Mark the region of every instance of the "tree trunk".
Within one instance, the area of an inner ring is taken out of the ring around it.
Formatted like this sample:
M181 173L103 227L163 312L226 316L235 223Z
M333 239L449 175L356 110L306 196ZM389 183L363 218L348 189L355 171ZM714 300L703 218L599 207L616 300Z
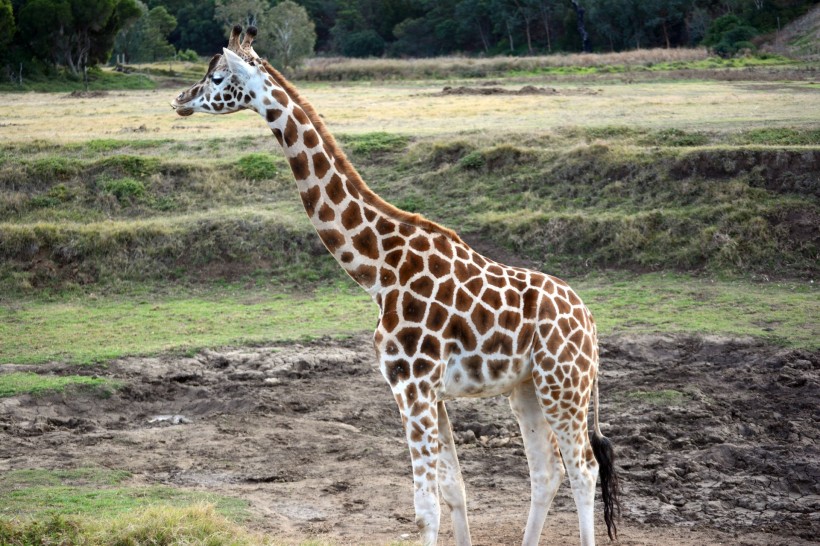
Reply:
M666 49L670 49L671 47L670 40L668 32L666 20L664 18L662 25L663 33L666 45Z
M571 0L577 16L577 28L582 40L582 52L590 52L589 37L585 27L584 19L585 9L579 4L577 0Z
M489 47L488 40L486 36L483 28L480 21L478 20L477 19L477 24L481 40L485 53L485 54L489 52Z
M540 4L540 8L543 22L546 34L548 52L551 52L551 35L549 21L549 16L548 9L542 4Z
M505 21L508 33L508 37L510 45L510 53L514 52L514 43L513 36L509 22L509 20Z

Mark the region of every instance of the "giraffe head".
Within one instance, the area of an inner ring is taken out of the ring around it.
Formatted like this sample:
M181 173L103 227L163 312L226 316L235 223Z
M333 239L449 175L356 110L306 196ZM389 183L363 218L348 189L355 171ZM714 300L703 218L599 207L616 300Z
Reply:
M251 46L257 32L255 27L249 27L244 38L240 43L241 26L237 25L233 28L227 49L223 47L223 53L215 55L211 60L206 74L200 81L182 92L170 103L179 116L188 116L196 112L216 114L226 114L253 107L253 102L257 95L256 88L262 85L266 75L261 67L261 60Z

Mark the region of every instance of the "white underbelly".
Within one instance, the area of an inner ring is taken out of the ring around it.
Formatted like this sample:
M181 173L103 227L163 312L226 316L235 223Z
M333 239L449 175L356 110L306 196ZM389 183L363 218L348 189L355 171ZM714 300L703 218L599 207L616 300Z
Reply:
M510 392L515 386L532 377L532 363L529 357L513 357L504 359L475 357L474 355L453 355L446 364L443 384L441 390L437 393L440 400L446 400L464 397L490 397Z

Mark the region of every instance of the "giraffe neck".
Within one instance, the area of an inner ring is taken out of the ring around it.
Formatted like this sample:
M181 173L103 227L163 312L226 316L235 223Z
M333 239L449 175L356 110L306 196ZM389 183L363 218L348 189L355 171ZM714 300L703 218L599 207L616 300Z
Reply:
M255 108L265 119L282 148L290 164L306 212L328 250L351 277L375 298L382 288L395 282L394 274L384 265L396 262L395 249L400 248L419 230L433 232L459 242L459 238L455 233L419 216L399 210L377 196L361 179L321 122L311 107L280 74L265 63L269 76L264 80L255 102Z

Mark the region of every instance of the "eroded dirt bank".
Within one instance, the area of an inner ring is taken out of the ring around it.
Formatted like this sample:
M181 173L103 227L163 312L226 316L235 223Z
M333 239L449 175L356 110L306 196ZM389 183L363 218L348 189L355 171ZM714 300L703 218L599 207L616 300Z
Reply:
M193 357L128 358L90 369L55 364L33 368L39 372L95 374L116 379L124 386L108 399L84 392L0 399L0 471L24 468L69 468L98 465L132 471L134 483L161 483L248 498L257 517L252 525L294 541L317 536L341 543L382 543L414 537L410 465L395 404L375 364L368 335L348 340L205 352ZM602 418L605 432L616 445L625 495L620 544L810 544L820 533L820 353L780 349L751 341L671 336L609 338L602 343ZM514 544L520 541L529 502L529 480L520 437L505 398L457 401L449 405L466 482L472 530L475 544ZM568 483L563 484L544 532L543 543L575 543L578 530ZM443 543L453 543L446 508L443 515ZM0 373L28 368L0 366ZM605 541L605 530L599 520L598 536Z

